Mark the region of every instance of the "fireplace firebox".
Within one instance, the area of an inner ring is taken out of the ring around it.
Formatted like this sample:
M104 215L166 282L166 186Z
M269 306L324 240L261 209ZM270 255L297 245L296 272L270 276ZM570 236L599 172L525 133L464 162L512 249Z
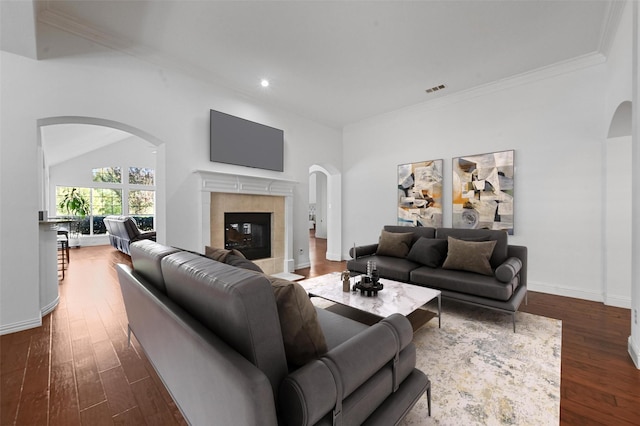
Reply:
M271 257L271 213L251 212L228 212L224 214L225 238L225 249L237 249L248 259L253 260L267 258Z

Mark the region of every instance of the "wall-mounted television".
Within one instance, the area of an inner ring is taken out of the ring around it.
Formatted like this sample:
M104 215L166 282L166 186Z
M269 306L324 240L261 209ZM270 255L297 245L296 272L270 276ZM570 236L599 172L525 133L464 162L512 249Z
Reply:
M264 125L214 110L210 110L210 161L284 172L284 139L283 130Z

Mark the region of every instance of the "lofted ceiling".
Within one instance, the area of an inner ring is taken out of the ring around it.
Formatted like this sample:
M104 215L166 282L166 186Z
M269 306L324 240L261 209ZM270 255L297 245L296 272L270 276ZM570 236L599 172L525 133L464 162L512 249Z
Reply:
M259 100L336 128L379 114L544 69L591 57L605 58L609 44L617 26L623 2L602 0L470 1L276 1L56 1L38 2L38 24L48 24L158 64L178 69ZM259 85L261 78L270 79L271 86L264 88ZM426 94L426 89L445 84L443 89Z

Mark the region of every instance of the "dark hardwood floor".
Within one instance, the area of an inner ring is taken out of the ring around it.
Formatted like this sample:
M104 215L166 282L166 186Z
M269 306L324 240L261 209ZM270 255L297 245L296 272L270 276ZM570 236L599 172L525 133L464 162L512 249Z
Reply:
M114 268L115 263L130 263L129 258L108 246L75 248L71 252L71 261L64 280L60 282L61 301L59 306L49 315L44 318L42 327L2 336L0 340L1 367L0 372L0 425L185 425L184 420L135 340L127 347L126 317ZM528 305L522 311L561 319L563 324L561 401L561 425L640 425L640 371L635 368L627 352L627 339L630 333L630 311L583 300L530 292ZM295 271L307 277L345 269L345 262L331 262L324 259L326 240L312 238L310 247L311 267Z

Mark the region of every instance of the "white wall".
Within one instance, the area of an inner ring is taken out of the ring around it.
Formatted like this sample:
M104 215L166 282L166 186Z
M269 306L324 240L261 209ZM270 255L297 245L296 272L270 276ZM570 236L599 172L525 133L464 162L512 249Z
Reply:
M166 211L166 235L159 236L165 243L200 251L201 195L195 170L222 171L260 176L290 177L299 182L294 195L294 247L308 247L308 173L310 165L320 161L341 168L341 132L230 91L110 50L49 27L43 27L43 33L50 41L40 47L46 60L36 61L2 51L0 59L2 91L1 130L2 141L1 174L2 203L0 211L0 238L12 242L8 251L3 243L0 265L0 331L39 320L38 266L17 267L37 257L38 243L37 213L39 209L37 145L38 138L37 119L64 116L96 117L125 124L149 133L164 143L159 151L158 170L163 172L165 194L158 201L158 209ZM214 109L283 129L285 136L285 174L214 163L208 161L209 109Z
M602 301L602 261L603 185L602 146L607 130L604 115L603 65L599 64L538 79L531 75L519 85L512 81L499 86L487 87L461 95L376 117L348 127L344 136L344 211L351 213L344 217L343 256L353 243L360 244L376 242L382 226L396 222L396 176L398 164L442 158L444 162L444 226L451 226L451 161L453 157L511 149L515 149L515 234L509 238L511 243L528 246L529 252L529 289Z
M604 195L605 217L605 279L604 300L605 304L629 308L631 307L631 266L632 262L631 247L632 242L630 228L632 217L631 211L632 207L630 170L632 170L631 151L631 136L608 139L606 143L605 166L605 188Z
M316 231L315 236L318 238L327 238L327 205L328 201L327 196L327 176L321 173L315 172L316 180Z

